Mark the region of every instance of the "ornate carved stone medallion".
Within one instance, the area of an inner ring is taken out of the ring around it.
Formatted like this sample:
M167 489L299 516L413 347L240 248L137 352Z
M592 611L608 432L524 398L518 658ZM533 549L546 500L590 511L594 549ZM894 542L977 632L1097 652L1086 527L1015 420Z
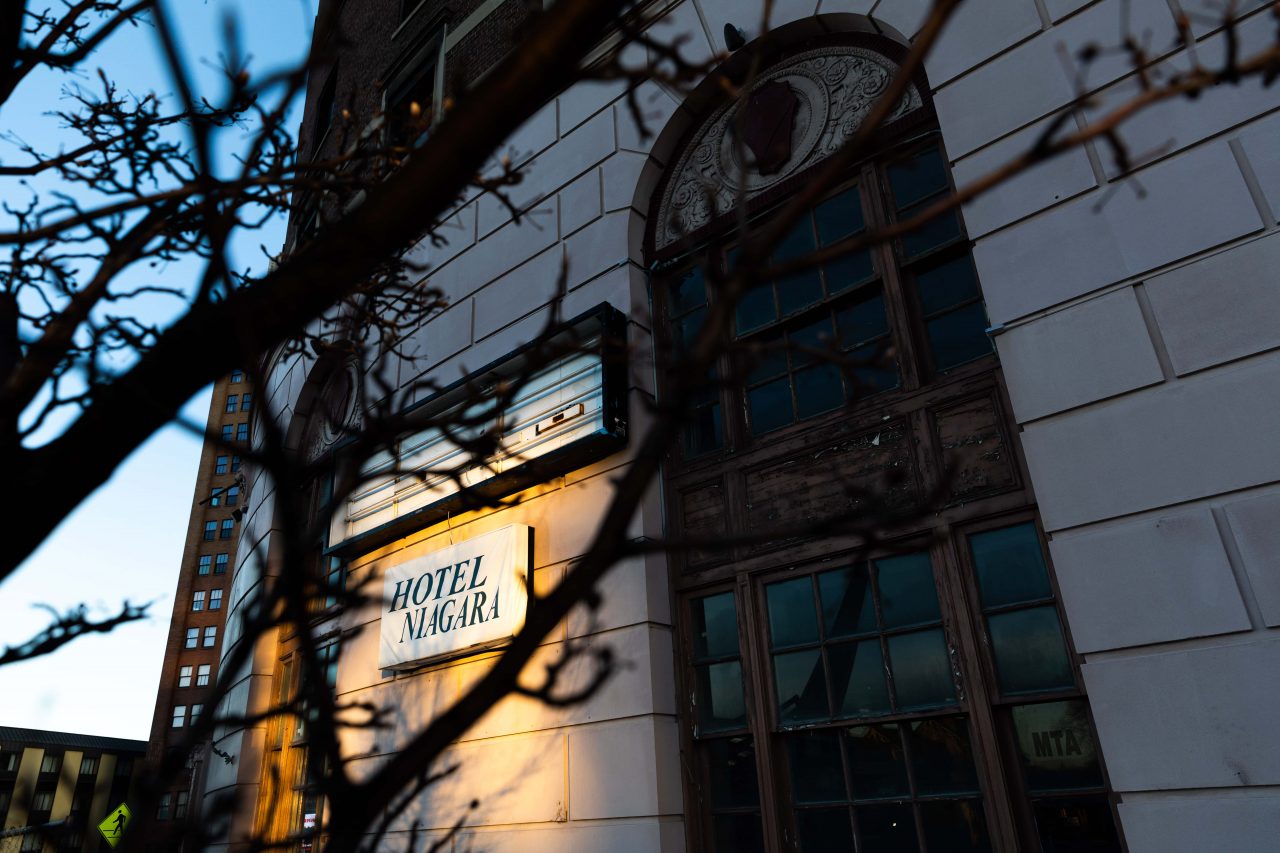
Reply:
M790 176L830 156L857 130L897 72L897 65L880 53L852 46L835 46L808 50L765 72L741 108L738 100L717 109L696 132L676 163L671 180L665 185L655 228L655 248L660 250L729 211L738 201L752 198ZM913 84L888 119L894 121L922 106L922 96Z

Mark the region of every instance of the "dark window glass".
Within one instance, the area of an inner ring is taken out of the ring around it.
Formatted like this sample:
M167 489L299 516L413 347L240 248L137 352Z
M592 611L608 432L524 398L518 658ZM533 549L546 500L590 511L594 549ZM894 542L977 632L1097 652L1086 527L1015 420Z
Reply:
M240 411L245 412L250 411L252 407L252 394L247 392L241 395Z
M693 608L695 654L699 657L717 657L737 654L739 649L733 593L723 593L695 601Z
M797 810L796 819L800 843L800 850L804 853L828 853L828 851L850 851L854 849L849 811L846 807L836 809L805 809Z
M943 706L955 703L955 691L945 639L941 630L928 630L891 636L887 640L888 650L894 681L894 692L900 710Z
M915 853L918 849L912 807L904 804L861 806L855 812L863 848L869 851L883 851L887 853Z
M742 728L746 723L745 706L743 696L741 663L735 660L716 664L699 665L695 667L698 695L698 714L700 731L708 733Z
M206 575L210 574L212 562L212 555L200 555L198 562L198 575Z
M921 803L920 808L925 842L930 853L983 853L990 850L990 842L980 800L960 800L956 801L936 801Z
M223 441L229 441L233 440L234 434L234 427L230 424L224 424L221 428L221 437Z
M1052 597L1047 570L1034 524L1027 523L973 535L970 540L983 605L988 608L1005 605L1045 600Z
M822 719L829 716L827 693L820 649L814 649L793 653L774 655L774 665L779 717L784 724L797 723Z
M927 334L933 354L935 367L940 370L945 370L992 353L992 344L985 331L988 323L984 305L975 303L926 321Z
M231 394L226 397L224 413L231 413L237 411L238 395Z
M912 722L908 727L910 734L913 772L918 795L944 795L977 794L978 785L970 743L968 726L964 718L934 718Z
M230 376L230 383L238 383L243 381L243 372L240 370L234 370Z
M225 474L228 470L228 457L224 455L220 455L216 457L215 466L215 474Z
M1027 787L1033 791L1056 791L1084 789L1102 787L1103 781L1086 706L1083 699L1013 707L1011 712Z
M1034 805L1035 820L1044 853L1119 853L1120 849L1111 812L1105 796L1086 798L1067 798L1038 800Z
M843 716L865 716L891 712L891 708L880 641L873 639L868 641L835 644L829 647L828 656L831 671L832 691L835 700L837 713Z
M815 642L819 639L817 621L810 578L806 576L794 580L772 584L766 587L772 642L775 648Z
M238 473L241 469L241 458L237 455L233 455L231 458L231 462L230 469L231 473Z
M248 422L238 424L236 428L236 440L242 442L248 440Z
M877 631L875 605L869 570L865 563L857 566L820 573L818 577L825 629L828 637L839 637Z
M221 523L218 539L231 539L234 526L234 519L224 519Z
M854 727L846 730L846 743L852 775L853 793L856 800L892 799L910 796L904 751L897 724L887 724Z
M925 552L897 557L881 558L876 561L877 574L884 624L886 628L902 627L939 621L940 615L937 595L930 558Z
M207 541L214 539L217 533L218 526L216 521L207 521L204 526L203 533L203 539Z
M216 574L222 574L226 572L228 566L229 558L228 554L223 553L216 555L216 558L214 570Z
M839 735L836 731L810 731L792 735L787 739L793 796L797 803L843 802L847 799L841 757Z
M763 853L764 849L761 820L757 813L729 813L713 815L713 822L715 841L715 850L719 853Z
M988 624L1001 690L1006 693L1017 694L1071 687L1075 684L1056 608L1051 605L995 614L988 617Z

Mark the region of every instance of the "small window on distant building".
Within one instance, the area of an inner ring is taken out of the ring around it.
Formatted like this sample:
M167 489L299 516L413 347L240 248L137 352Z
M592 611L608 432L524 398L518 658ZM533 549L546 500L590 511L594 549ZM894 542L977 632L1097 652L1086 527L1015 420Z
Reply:
M171 806L172 802L172 794L166 792L161 797L159 804L157 808L156 819L160 821L166 821L170 819Z
M178 681L178 687L183 688L191 686L193 667L189 665L186 666L181 666Z
M230 376L230 383L238 383L242 381L244 376L243 371L239 370L233 370Z
M82 758L79 773L80 776L96 776L98 769L99 758L95 756L86 756Z
M238 473L241 469L241 458L237 455L233 455L231 458L231 462L230 469L231 473Z
M212 647L216 645L217 631L217 626L208 626L204 628L203 646L207 648Z
M51 810L54 796L54 791L37 791L33 797L31 808L32 812L47 812Z
M193 592L192 606L191 610L195 612L203 611L204 607L206 593L202 590Z
M221 429L221 437L223 441L228 442L232 441L234 436L234 426L231 424L224 424Z
M210 591L209 604L209 611L216 611L221 609L223 594L223 589L219 588Z
M172 728L179 728L184 727L187 709L187 706L183 705L176 705L173 709L171 724Z
M238 402L238 395L231 394L227 396L225 406L225 413L232 413L236 411Z
M219 536L220 539L228 539L232 538L234 523L234 519L225 519L221 522L221 526Z
M176 798L173 815L175 820L180 820L186 817L188 807L189 791L179 791Z
M201 664L198 668L196 678L196 686L201 687L209 685L211 676L211 664Z
M44 754L39 771L41 774L48 773L57 773L60 767L62 756L57 754Z
M229 555L225 553L221 553L216 556L215 566L214 570L216 574L223 574L227 571L229 560Z
M220 488L216 488L211 490L210 496L208 500L209 507L217 507L221 505L223 498L223 494L224 490Z
M247 422L237 424L236 433L236 440L239 442L247 441L249 436L249 426Z
M206 575L210 574L212 562L212 555L201 555L198 560L198 575Z
M252 406L252 393L245 392L241 397L240 411L245 412L250 411Z
M200 715L203 709L203 704L196 703L191 706L190 725L195 726Z
M16 771L18 763L18 752L6 752L0 753L0 771L7 772Z
M226 489L224 497L225 505L229 507L236 506L238 502L239 492L239 486L232 486Z
M22 836L21 845L19 849L24 853L28 851L41 851L43 848L43 838L39 833L31 832Z
M186 630L185 648L192 649L197 648L199 640L199 628L193 627Z
M203 538L206 542L215 539L217 531L217 521L207 521L204 526Z
M216 457L215 464L215 474L226 474L228 471L228 457L225 455L220 455Z

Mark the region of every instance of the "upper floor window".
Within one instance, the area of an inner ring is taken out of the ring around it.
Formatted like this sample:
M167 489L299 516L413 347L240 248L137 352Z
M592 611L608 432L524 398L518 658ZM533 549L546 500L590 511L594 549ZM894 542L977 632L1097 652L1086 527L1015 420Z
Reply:
M185 688L191 685L193 667L189 665L180 666L180 670L177 685L180 688Z
M186 628L185 640L184 647L188 649L193 649L198 647L200 629L197 627Z
M234 413L237 409L238 399L238 395L234 394L230 394L226 397L224 413Z
M209 686L211 674L211 664L200 664L197 671L196 682L197 687Z
M203 646L207 648L216 646L217 637L217 626L208 626L204 628L203 642Z
M206 594L204 590L193 592L192 605L191 610L196 612L201 611L204 609L205 598Z
M206 541L210 541L215 539L218 529L218 525L217 521L206 521L203 528L203 539Z
M228 456L224 455L217 455L215 462L215 474L226 474L228 471Z
M9 772L16 771L18 764L19 753L12 751L4 751L0 753L0 772Z
M231 457L230 470L231 473L238 473L241 469L241 460L238 455L234 455Z
M39 770L41 774L58 772L61 766L62 755L58 754L49 754L47 753L43 756Z
M234 523L234 519L224 519L221 523L219 530L219 539L228 539L232 538Z
M221 428L221 437L224 442L229 442L233 440L234 436L234 426L231 424L224 424Z
M93 776L97 775L99 759L97 756L86 756L82 758L79 773L82 776Z
M252 407L252 393L246 392L241 395L240 410L242 412L250 411Z
M426 37L420 44L406 52L404 59L391 74L384 95L383 107L387 131L387 143L391 146L409 149L415 148L425 140L434 121L440 92L440 58L443 42L443 32L435 31Z
M216 574L222 574L226 573L229 562L229 555L225 553L216 554L216 561L214 570Z
M249 436L249 426L247 422L237 424L236 429L236 441L241 442L247 441Z
M201 555L198 559L198 575L206 575L210 574L212 559L213 559L211 555Z
M209 606L209 610L212 611L220 610L221 608L223 596L223 588L218 588L210 591Z
M741 296L735 308L732 348L717 364L706 388L698 392L683 442L685 457L696 457L722 447L731 437L735 446L748 446L760 436L894 389L913 390L993 351L967 239L956 213L947 213L890 245L868 247L820 265L760 284ZM869 228L907 220L951 191L940 143L934 137L862 166L850 182L810 210L776 248L772 260L777 266L857 238ZM723 257L701 256L676 263L665 276L664 294L673 369L679 370L682 354L695 339L717 294L705 275L708 267L721 274L731 273L740 252L732 248Z
M177 705L173 707L171 719L171 728L180 728L184 726L186 720L187 706L183 705Z
M174 805L173 816L175 820L180 820L185 818L187 814L189 799L189 791L177 791L176 801Z
M51 810L55 791L37 791L32 798L31 810L34 812L47 812Z
M166 792L161 795L160 801L157 806L156 819L159 821L166 821L170 819L172 799L172 793Z
M242 370L237 369L232 371L230 375L230 381L232 384L243 382L244 374Z

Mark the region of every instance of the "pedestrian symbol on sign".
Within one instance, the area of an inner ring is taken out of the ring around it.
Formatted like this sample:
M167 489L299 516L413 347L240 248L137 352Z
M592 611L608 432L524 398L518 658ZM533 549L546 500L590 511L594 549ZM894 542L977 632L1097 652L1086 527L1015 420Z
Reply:
M121 803L118 807L106 816L98 825L99 830L110 847L114 848L121 840L123 833L131 819L131 813L126 803Z

